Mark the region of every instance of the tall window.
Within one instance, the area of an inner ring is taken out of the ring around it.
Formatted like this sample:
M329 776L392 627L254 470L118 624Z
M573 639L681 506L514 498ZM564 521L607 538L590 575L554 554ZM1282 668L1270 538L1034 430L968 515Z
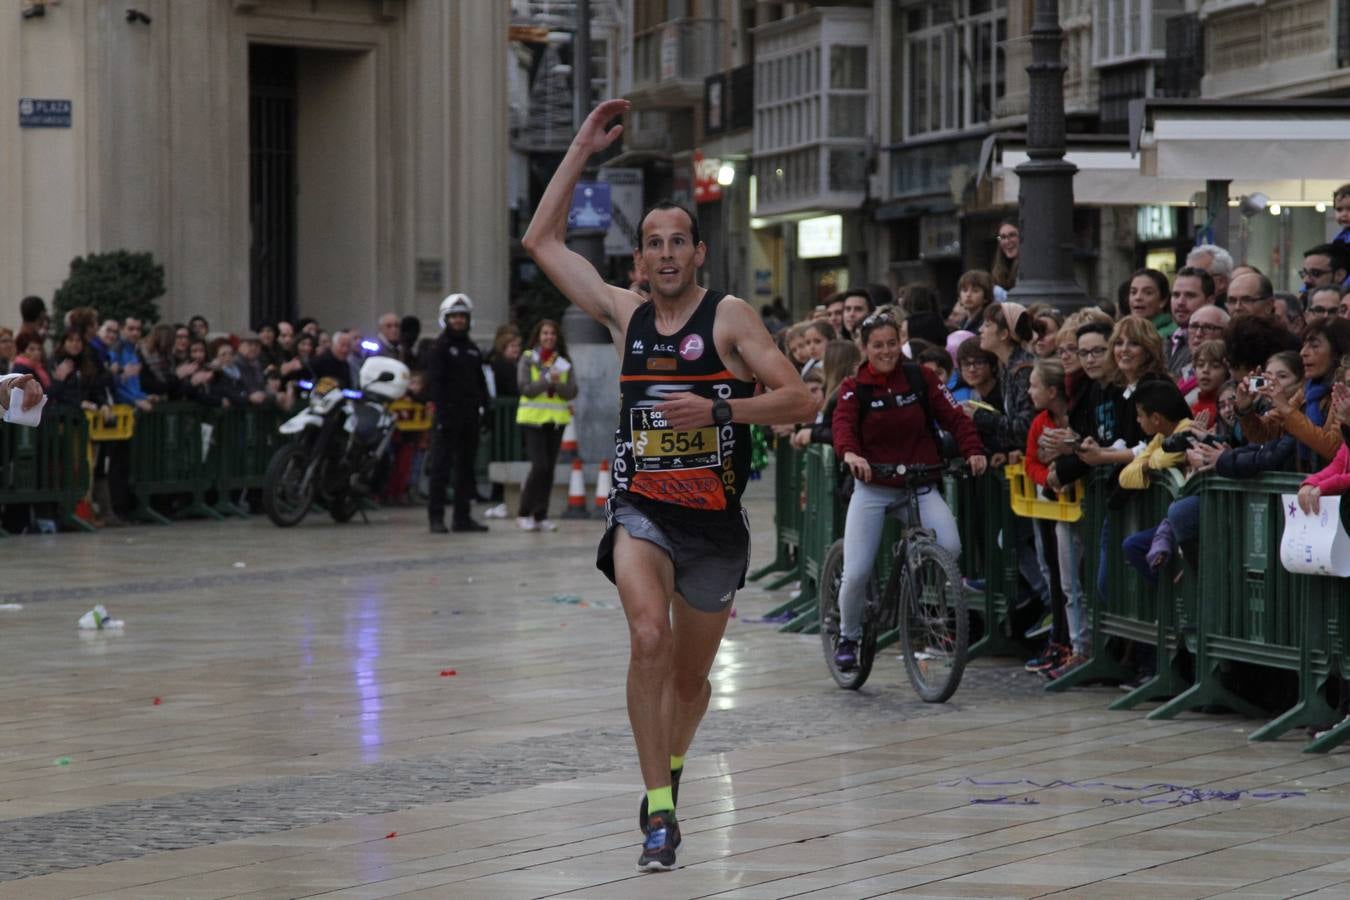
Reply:
M1100 66L1149 58L1163 58L1166 50L1166 19L1185 12L1185 3L1181 0L1094 0L1093 29L1093 48L1094 64Z
M903 117L905 137L967 129L992 119L1005 90L1005 66L1002 45L1007 36L1007 0L941 0L899 10L905 34L900 81L906 85L907 112Z

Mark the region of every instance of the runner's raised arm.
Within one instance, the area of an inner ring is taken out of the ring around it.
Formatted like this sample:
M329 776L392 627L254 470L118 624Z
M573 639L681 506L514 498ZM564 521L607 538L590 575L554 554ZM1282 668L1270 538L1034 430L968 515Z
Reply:
M568 213L574 189L592 155L605 149L621 134L623 125L606 126L611 120L629 111L631 105L625 99L604 101L589 114L551 179L522 241L522 245L556 287L572 302L609 329L617 347L622 347L622 339L631 311L642 301L639 296L629 291L606 284L592 264L565 244Z

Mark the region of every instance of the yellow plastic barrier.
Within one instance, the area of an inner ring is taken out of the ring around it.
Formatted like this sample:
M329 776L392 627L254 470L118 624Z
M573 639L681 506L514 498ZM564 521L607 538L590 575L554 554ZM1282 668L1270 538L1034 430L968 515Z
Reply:
M404 432L424 432L430 430L432 425L432 418L429 405L411 400L405 398L391 403L389 409L396 417L396 430Z
M106 420L103 415L96 411L86 411L86 416L89 423L89 440L93 442L130 440L134 435L135 407L125 404L116 404L110 407L113 417Z
M1048 499L1038 495L1036 485L1027 474L1022 462L1004 467L1004 473L1008 481L1011 505L1015 514L1022 517L1067 522L1078 522L1082 517L1082 484L1075 483L1060 491L1057 499Z

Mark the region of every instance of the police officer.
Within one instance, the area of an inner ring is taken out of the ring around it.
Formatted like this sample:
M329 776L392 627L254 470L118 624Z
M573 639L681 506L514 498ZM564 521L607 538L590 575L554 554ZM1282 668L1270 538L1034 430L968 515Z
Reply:
M481 532L489 529L470 517L470 505L476 494L474 470L482 412L487 408L489 398L480 350L469 338L472 300L464 293L452 293L440 303L438 317L443 329L426 360L427 383L435 409L433 433L429 459L430 493L428 512L431 533L445 533L444 508L451 455L455 461L454 504L452 530L456 532Z

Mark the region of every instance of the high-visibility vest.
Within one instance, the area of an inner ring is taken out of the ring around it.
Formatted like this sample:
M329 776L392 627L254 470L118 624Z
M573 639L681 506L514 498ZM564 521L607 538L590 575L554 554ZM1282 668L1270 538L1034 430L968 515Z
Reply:
M551 395L547 392L532 397L520 395L516 420L519 425L539 426L552 424L560 426L568 424L571 420L571 414L568 408L568 401L556 394ZM532 350L529 354L530 366L530 383L539 380L542 376L542 370L536 354ZM559 383L566 383L572 374L570 370L561 374Z

